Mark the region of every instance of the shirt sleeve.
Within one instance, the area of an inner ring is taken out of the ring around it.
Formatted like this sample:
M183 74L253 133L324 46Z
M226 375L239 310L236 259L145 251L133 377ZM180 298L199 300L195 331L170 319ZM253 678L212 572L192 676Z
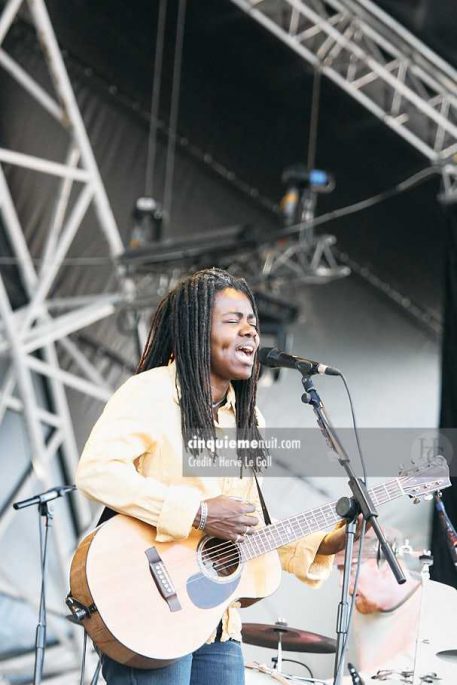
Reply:
M152 397L142 388L141 374L129 379L111 398L93 429L83 451L77 470L75 481L79 490L88 497L107 506L120 513L130 515L157 527L157 540L164 541L188 537L202 498L200 490L196 487L182 484L168 484L157 479L143 476L136 468L145 452L152 453L159 448L161 429L160 399L156 391Z
M317 554L317 551L327 532L315 532L296 542L284 546L278 549L282 568L286 571L293 574L304 583L313 587L318 587L323 581L327 579L333 566L334 558L333 554L329 556Z

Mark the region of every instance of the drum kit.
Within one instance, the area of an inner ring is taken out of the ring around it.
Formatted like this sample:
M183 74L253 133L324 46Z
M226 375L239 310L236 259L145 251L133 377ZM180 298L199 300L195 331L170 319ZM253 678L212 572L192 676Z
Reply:
M407 556L419 559L422 564L421 578L416 590L400 605L394 609L385 611L381 610L367 617L357 612L359 621L354 630L354 642L356 657L363 673L343 677L344 684L376 682L413 685L455 685L457 681L457 634L456 627L457 605L457 591L453 587L430 580L428 571L432 558L409 549ZM310 674L306 676L293 675L283 671L283 662L299 664L309 670L305 663L283 657L283 652L330 654L336 652L336 641L332 638L288 626L282 618L274 624L246 623L242 627L243 643L276 650L277 654L272 660L272 668L255 661L245 664L245 679L247 685L262 685L311 683L319 685L332 685L333 678L325 680L316 679Z
M247 685L266 685L278 682L284 685L294 683L325 683L321 680L315 679L311 675L306 677L291 675L283 672L282 666L285 661L302 665L309 670L305 663L283 658L283 652L288 651L304 653L330 654L336 652L336 640L316 633L289 627L283 619L278 619L275 624L244 623L242 629L243 643L277 650L277 656L272 659L274 669L254 661L245 664L245 679Z

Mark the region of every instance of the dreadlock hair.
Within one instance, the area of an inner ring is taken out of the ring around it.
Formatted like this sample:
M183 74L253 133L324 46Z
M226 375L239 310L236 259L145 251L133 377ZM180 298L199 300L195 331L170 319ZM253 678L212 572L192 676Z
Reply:
M258 321L257 307L251 290L244 279L235 277L222 269L212 268L198 271L182 280L161 301L153 317L146 344L137 369L137 373L168 364L172 360L176 361L177 379L180 388L181 428L185 444L195 436L205 439L216 437L212 410L212 400L210 380L211 357L210 340L212 312L215 294L227 288L232 288L247 295ZM251 378L244 380L232 380L236 398L236 423L238 439L261 440L255 413L257 383L259 372L259 364L256 358ZM249 465L260 469L265 460L266 454L261 448L254 460L250 454ZM237 451L242 463L246 463L247 450Z

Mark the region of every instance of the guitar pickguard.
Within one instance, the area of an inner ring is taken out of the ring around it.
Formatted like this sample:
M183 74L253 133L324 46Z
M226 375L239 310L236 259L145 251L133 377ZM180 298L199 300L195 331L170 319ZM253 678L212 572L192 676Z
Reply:
M210 609L220 604L228 597L232 594L239 584L240 580L240 575L230 581L226 581L221 583L215 582L202 573L196 573L188 579L186 588L189 597L195 606L202 609Z

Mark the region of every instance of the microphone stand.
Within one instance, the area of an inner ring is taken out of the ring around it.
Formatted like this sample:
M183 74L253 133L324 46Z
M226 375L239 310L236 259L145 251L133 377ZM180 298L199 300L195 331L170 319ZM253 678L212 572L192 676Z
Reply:
M41 585L38 622L36 630L35 645L35 659L34 668L33 685L40 685L42 679L46 642L47 621L46 606L46 586L48 535L53 523L53 509L51 501L76 489L74 485L72 486L60 486L30 498L14 503L13 507L17 510L38 504L40 543ZM44 520L44 537L43 532L42 517Z
M305 391L301 398L303 402L312 406L319 427L329 447L336 455L340 464L344 469L348 477L348 483L352 493L352 497L343 497L338 500L336 510L339 515L346 520L346 539L341 598L338 608L337 621L337 645L335 659L333 685L341 685L344 669L344 657L349 628L349 590L353 545L356 529L356 516L361 513L367 523L370 523L377 538L381 549L399 585L407 581L403 572L378 522L378 513L368 493L365 483L355 475L348 455L341 443L327 415L325 408L309 375L306 368L297 362L297 368L302 375L302 384Z

